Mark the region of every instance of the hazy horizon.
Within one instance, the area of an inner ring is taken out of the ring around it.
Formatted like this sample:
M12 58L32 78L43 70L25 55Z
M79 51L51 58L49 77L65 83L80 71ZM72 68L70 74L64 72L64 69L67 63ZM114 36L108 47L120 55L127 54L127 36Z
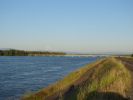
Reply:
M0 48L10 48L24 50L31 50L54 51L74 52L85 53L133 53L133 1L131 0L99 0L93 0L95 1L87 0L70 0L64 1L58 0L54 1L54 0L49 1L37 0L24 0L20 1L16 0L1 0L0 3Z

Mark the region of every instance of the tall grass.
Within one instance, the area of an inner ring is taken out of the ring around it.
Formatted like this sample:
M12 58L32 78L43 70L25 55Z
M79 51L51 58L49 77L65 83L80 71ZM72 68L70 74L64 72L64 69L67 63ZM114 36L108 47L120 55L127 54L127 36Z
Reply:
M99 97L98 93L108 93L108 92L112 94L113 93L117 93L122 96L125 97L127 96L127 92L131 85L131 77L130 73L121 62L122 61L117 60L114 58L108 58L104 59L97 61L79 69L74 72L71 73L63 79L59 81L54 84L49 86L46 88L39 91L38 92L26 95L21 99L26 100L46 100L44 99L54 94L59 92L59 99L62 100L91 100L90 97L93 98L93 97L97 98ZM85 77L87 77L87 80L72 90L70 94L69 92L67 95L60 91L72 86L74 85L72 84ZM103 97L100 94L101 98ZM90 95L91 93L91 97ZM95 94L92 94L93 93Z
M85 100L89 98L89 94L93 92L106 92L104 93L111 92L116 93L121 95L125 97L127 96L127 91L128 91L130 87L128 86L131 86L131 76L129 72L124 66L121 62L113 58L108 58L105 62L100 65L99 66L95 71L88 81L84 86L80 87L79 88L77 96L77 100ZM96 98L96 94L94 94L95 98ZM93 95L91 95L91 99L93 96ZM104 98L102 99L104 100ZM95 78L92 78L93 77ZM98 96L99 98L99 95ZM112 98L113 100L113 97Z

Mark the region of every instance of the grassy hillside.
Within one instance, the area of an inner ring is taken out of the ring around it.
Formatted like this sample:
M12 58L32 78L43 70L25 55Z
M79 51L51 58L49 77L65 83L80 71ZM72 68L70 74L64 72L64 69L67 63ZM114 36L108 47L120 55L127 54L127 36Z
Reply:
M121 62L122 61L117 60L114 58L107 58L102 60L101 60L83 67L76 71L72 73L67 76L62 80L48 87L37 92L32 94L28 94L23 97L22 100L126 100L126 99L128 95L128 91L131 85L131 77L130 73L124 66Z

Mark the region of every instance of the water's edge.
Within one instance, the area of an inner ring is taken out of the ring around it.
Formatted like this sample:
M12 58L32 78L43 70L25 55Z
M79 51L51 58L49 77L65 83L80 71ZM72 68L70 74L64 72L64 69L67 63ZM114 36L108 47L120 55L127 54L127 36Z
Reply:
M8 99L13 100L20 97L25 93L32 91L36 91L45 87L61 79L68 74L73 71L91 62L92 62L99 58L97 57L31 57L27 56L29 57L0 57L0 96L0 100L3 100Z

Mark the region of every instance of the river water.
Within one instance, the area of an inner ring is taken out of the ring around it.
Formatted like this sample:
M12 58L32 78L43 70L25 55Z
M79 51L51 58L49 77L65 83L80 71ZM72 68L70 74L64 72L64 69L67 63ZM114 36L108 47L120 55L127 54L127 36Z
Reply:
M2 57L1 55L0 60L0 100L16 100L22 96L25 93L36 91L45 87L61 79L66 75L75 70L83 66L96 60L96 59L100 59L97 57L29 57L31 56L23 57L17 57L19 56L11 57Z

